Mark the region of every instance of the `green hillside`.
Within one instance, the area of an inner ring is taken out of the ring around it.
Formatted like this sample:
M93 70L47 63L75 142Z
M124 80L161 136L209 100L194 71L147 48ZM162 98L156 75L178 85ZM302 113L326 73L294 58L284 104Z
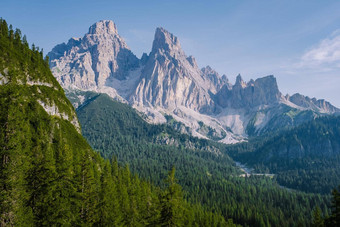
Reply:
M304 191L329 194L331 190L339 185L340 181L340 117L334 116L320 117L299 126L293 129L281 132L268 138L261 138L246 144L232 146L227 149L229 154L233 156L235 159L252 167L258 172L269 172L277 175L277 181L281 184L287 187Z

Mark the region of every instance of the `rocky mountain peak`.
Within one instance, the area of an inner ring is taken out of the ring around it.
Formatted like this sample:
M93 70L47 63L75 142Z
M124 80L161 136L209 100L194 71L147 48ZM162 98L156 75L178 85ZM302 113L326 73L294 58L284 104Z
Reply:
M113 21L109 20L102 20L92 25L89 29L89 34L118 34L116 26Z
M191 55L187 58L187 59L191 65L195 68L198 68L198 66L195 58Z
M146 64L149 57L146 53L143 53L140 61L142 65L145 65Z
M216 74L218 73L214 70L208 65L207 66L202 68L201 71L205 74L213 74L211 73Z
M67 44L67 46L76 46L80 44L81 42L81 38L77 38L73 37L70 39L69 40Z
M243 79L239 73L237 77L236 76L236 81L234 86L240 87L239 86L244 88L245 86L246 88L246 84L243 80Z
M160 107L172 111L180 107L190 108L195 111L206 112L212 112L214 108L214 104L208 91L215 86L210 79L203 78L195 60L192 56L187 57L185 53L182 49L178 38L163 28L157 28L155 34L152 50L142 71L139 84L137 84L135 93L131 96L130 101L135 105L151 107Z
M222 78L222 81L226 82L224 83L229 83L229 80L225 74L223 74L221 78Z
M273 75L268 75L270 76L266 76L261 78L256 79L255 83L259 84L257 85L259 86L273 89L274 90L276 91L274 92L279 92L279 91L276 79Z
M67 44L63 43L58 45L49 53L51 69L54 75L62 86L66 88L75 88L85 90L94 90L106 86L108 79L116 79L121 80L126 78L128 71L137 68L139 65L139 60L130 50L122 37L118 35L116 26L113 21L103 20L92 25L82 39L78 38L71 38Z
M181 51L181 46L179 41L178 38L163 28L162 27L158 27L156 30L154 39L153 43L152 52L156 52L159 50L163 50L167 52L180 51Z
M310 98L307 96L302 95L298 93L295 94L287 97L287 101L288 100L296 105L307 109L311 109L319 112L326 113L331 113L331 114L339 112L340 110L328 102L323 99Z
M274 76L268 76L254 80L251 80L247 83L243 81L241 75L237 75L236 82L233 87L225 87L220 90L216 95L217 101L222 107L229 107L238 109L241 108L257 108L263 105L270 105L279 103L282 95L279 90Z
M274 110L273 114L280 113L279 106L284 105L301 110L310 109L316 112L329 113L340 112L340 110L323 100L318 100L298 95L284 97L279 90L275 77L271 75L254 80L250 80L247 84L239 74L233 86L225 75L221 76L210 66L199 68L193 55L188 57L182 49L178 38L163 28L156 28L152 49L149 54L144 53L140 60L131 52L123 38L119 36L116 26L112 21L99 21L91 26L83 38L71 38L68 42L57 45L49 54L51 70L61 85L67 89L89 90L106 93L115 98L128 102L139 110L147 114L152 122L165 122L164 113L174 116L187 126L195 130L199 135L206 136L197 122L201 121L210 126L218 133L222 133L226 127L242 137L246 135L245 127L250 119L259 111L269 108ZM272 116L261 112L260 119L265 126ZM240 139L231 135L223 141L228 143Z

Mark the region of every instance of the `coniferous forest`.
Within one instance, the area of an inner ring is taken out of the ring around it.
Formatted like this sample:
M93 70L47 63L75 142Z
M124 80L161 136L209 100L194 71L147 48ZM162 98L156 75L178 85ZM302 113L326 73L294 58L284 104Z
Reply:
M276 174L278 182L286 187L306 192L326 194L330 194L332 190L339 185L340 179L340 117L338 116L329 116L325 117L320 117L305 123L295 128L277 133L272 136L258 139L256 137L252 142L228 146L228 152L233 158L254 168L256 172L271 173Z
M121 164L128 163L132 171L139 174L143 179L148 179L157 185L162 185L163 179L172 166L176 166L179 182L183 187L186 198L192 202L198 202L207 208L220 213L227 219L232 218L235 222L247 226L292 226L300 224L309 226L311 224L313 209L318 206L325 215L329 215L330 199L329 195L311 194L284 189L271 178L260 176L253 176L248 178L238 177L241 173L233 163L232 159L226 153L222 153L227 147L207 140L202 140L178 133L166 125L153 125L146 123L138 113L127 105L118 102L105 95L88 94L91 101L77 109L77 113L82 126L83 134L88 140L92 147L105 157L113 154ZM165 145L164 141L172 141L170 145ZM196 144L195 148L191 144Z
M88 93L88 101L75 110L65 93L50 71L47 58L36 45L29 46L27 39L19 29L14 29L1 18L0 23L0 226L340 226L340 188L334 189L337 180L316 182L316 177L310 169L296 168L304 163L280 162L280 157L274 156L262 163L254 160L277 146L277 142L282 138L281 145L290 140L298 141L309 140L303 132L316 133L318 128L322 128L324 136L332 141L339 136L338 118L318 119L312 123L282 134L276 134L264 140L229 146L179 133L166 124L156 125L148 124L139 113L127 105L115 101L103 94ZM246 162L260 172L276 173L274 177L260 176L241 177L242 172L236 166L233 159ZM317 170L326 176L324 156L315 155L306 160L321 166ZM336 179L338 168L332 175ZM309 173L304 175L298 172L303 171ZM311 190L305 183L310 182Z

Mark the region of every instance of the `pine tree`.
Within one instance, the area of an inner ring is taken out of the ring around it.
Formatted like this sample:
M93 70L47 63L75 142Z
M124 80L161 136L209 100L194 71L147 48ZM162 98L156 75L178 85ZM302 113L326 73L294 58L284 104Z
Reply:
M182 203L183 203L182 198L183 196L181 186L176 183L175 174L175 168L174 166L170 172L166 181L168 185L168 187L163 194L161 198L161 213L160 222L161 226L166 226L170 227L177 226L182 226L183 224L183 214L184 208L183 210Z
M312 225L314 227L323 227L324 225L324 220L323 220L321 211L319 207L316 207L313 212L313 216Z
M340 187L339 185L338 190L336 189L335 188L332 192L332 214L330 218L333 225L336 226L340 226Z
M100 190L99 195L98 212L99 220L96 225L101 226L108 226L112 225L116 226L120 226L121 221L121 217L117 197L118 197L116 185L113 180L114 180L111 174L111 167L110 163L106 160L100 179Z
M79 191L81 204L80 211L80 219L82 224L88 224L92 225L97 222L98 214L96 213L96 209L98 200L97 199L95 173L95 167L91 159L92 159L91 155L84 151L81 162L81 169L79 181L80 185Z

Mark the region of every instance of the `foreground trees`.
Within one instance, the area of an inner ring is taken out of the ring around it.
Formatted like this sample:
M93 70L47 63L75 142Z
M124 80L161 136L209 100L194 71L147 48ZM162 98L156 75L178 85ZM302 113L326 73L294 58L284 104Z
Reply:
M315 227L336 227L340 226L340 187L339 185L338 189L334 189L332 192L332 200L331 209L332 211L330 216L322 217L321 211L318 207L314 210L313 215L313 219L312 226Z

